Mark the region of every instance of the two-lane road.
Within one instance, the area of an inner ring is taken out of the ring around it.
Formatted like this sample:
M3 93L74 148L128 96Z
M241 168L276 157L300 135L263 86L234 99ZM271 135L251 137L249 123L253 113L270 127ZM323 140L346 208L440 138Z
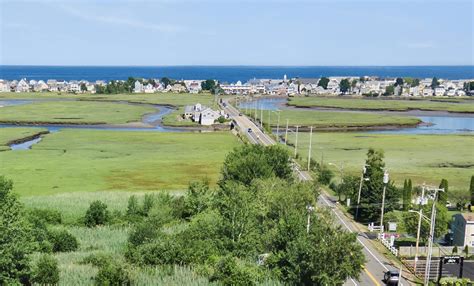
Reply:
M364 271L361 275L359 281L350 278L344 285L383 285L382 277L385 271L390 270L396 270L395 267L391 266L387 259L375 249L367 236L363 233L359 233L356 224L343 214L337 207L325 194L321 194L317 200L320 205L329 207L334 214L336 222L349 232L354 232L358 233L357 241L361 244L366 260L364 267ZM252 144L261 144L266 146L276 144L272 138L266 134L253 122L246 116L242 114L234 107L225 101L224 109L247 137ZM294 169L298 176L302 180L311 180L309 173L301 170L298 164L294 162ZM404 279L402 279L400 285L411 285Z

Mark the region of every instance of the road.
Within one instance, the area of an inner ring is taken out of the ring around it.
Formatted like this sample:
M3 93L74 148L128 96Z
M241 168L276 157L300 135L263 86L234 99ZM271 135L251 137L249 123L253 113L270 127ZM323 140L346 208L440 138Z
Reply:
M355 223L343 214L337 207L333 201L324 194L321 194L318 199L318 203L331 209L335 216L336 222L340 224L343 228L350 232L358 232L357 241L361 244L367 262L364 266L364 270L361 274L359 281L351 278L343 285L385 285L382 281L384 272L390 270L396 270L385 257L376 250L365 233L360 233L357 228ZM259 127L246 116L242 114L234 107L225 101L224 108L225 112L231 117L252 144L261 144L265 146L277 144L270 136L262 132ZM308 172L300 170L300 166L295 163L294 168L300 180L312 180ZM410 283L402 278L400 285L410 285ZM249 128L253 131L248 132Z

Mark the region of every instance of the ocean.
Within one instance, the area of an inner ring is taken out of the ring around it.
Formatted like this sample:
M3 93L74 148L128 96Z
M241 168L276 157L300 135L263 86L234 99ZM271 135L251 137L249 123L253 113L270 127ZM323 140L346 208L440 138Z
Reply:
M168 77L174 79L216 79L222 82L232 83L239 80L243 82L255 78L282 78L286 74L288 78L315 78L323 76L377 76L382 78L391 77L403 77L426 78L436 77L446 79L474 79L474 66L346 66L224 66L14 66L0 65L0 79L12 80L24 78L39 80L55 79L70 80L86 80L90 81L101 80L124 80L129 77L152 78Z

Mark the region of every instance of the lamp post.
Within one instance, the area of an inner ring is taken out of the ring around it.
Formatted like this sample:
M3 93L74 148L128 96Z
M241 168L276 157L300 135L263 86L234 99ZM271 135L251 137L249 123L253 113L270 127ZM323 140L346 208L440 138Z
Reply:
M310 171L310 163L311 157L312 141L312 132L313 128L311 125L310 130L310 138L309 142L308 159L308 171Z
M314 211L314 207L309 204L306 207L308 213L307 220L307 233L309 233L310 227L310 221L311 215L310 217L311 211L312 213Z
M296 128L296 132L295 143L295 148L294 155L295 159L297 157L297 153L298 139L298 130L299 126L297 124Z
M389 181L389 175L387 171L386 170L384 171L383 182L384 184L382 198L381 216L380 230L380 234L384 233L383 232L383 228L384 228L383 224L384 212L385 195L386 191L386 187Z
M289 120L290 119L286 119L286 124L285 139L285 145L287 145L288 130Z
M417 232L416 245L415 254L414 271L416 275L417 262L418 262L419 241L420 239L421 226L421 222L423 215L422 213L424 208L420 207L419 212L419 218ZM425 192L425 186L423 183L422 189L422 193L420 203L421 207L423 204Z
M434 194L432 208L430 224L430 231L428 245L428 252L425 270L424 285L428 285L429 283L429 277L431 266L432 248L434 237L434 233L436 217L436 203L438 192L440 191L444 192L444 189L434 188L430 190L434 191Z
M363 180L367 181L371 180L368 178L364 178L364 176L366 172L366 167L365 165L362 169L362 171L360 183L358 193L357 203L356 214L355 218L357 222L359 211L360 201L362 185L363 185Z

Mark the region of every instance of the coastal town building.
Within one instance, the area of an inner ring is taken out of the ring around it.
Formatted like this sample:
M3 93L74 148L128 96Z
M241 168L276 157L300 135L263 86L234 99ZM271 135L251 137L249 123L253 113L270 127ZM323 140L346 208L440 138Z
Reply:
M462 214L457 214L453 216L453 221L451 224L451 228L453 235L453 244L458 246L465 247L465 246L474 247L474 213L460 213Z
M200 103L196 103L198 104L185 106L183 116L184 119L190 119L195 122L199 122L202 125L211 125L222 115L217 111L215 111L208 107L204 106L203 107Z

